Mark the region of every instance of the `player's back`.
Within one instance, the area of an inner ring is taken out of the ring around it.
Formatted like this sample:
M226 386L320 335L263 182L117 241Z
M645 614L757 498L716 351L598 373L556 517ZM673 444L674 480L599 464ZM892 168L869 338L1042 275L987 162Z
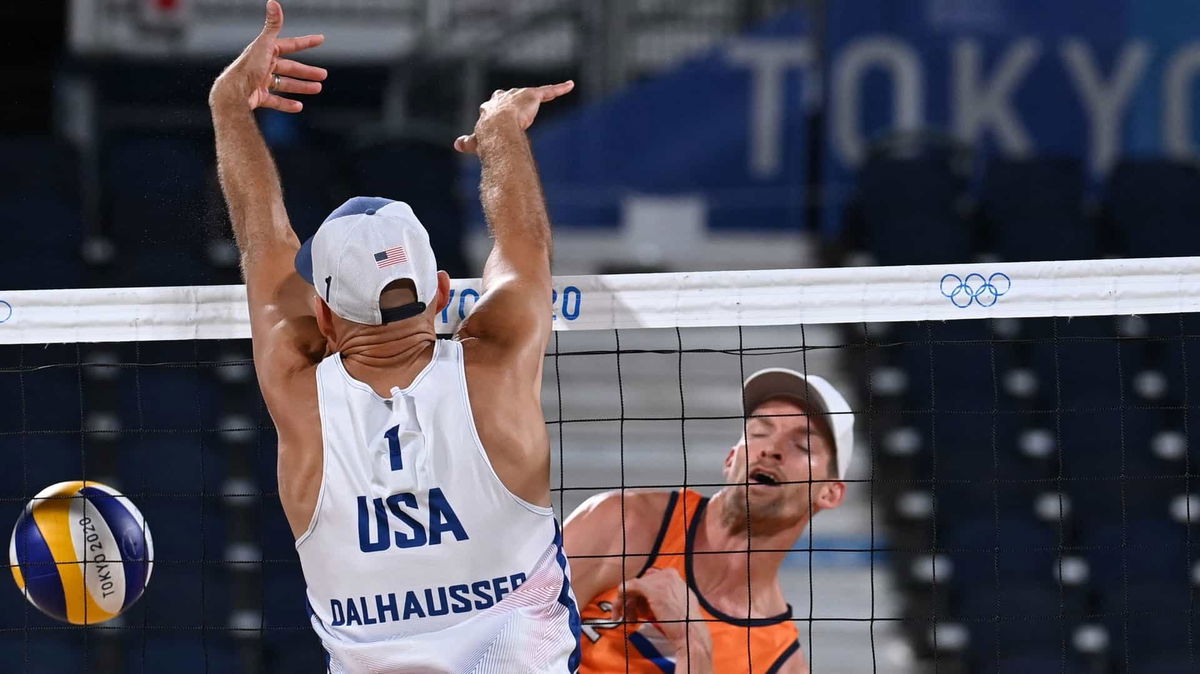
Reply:
M314 626L330 656L330 672L532 672L573 670L577 664L579 617L570 588L560 529L551 509L530 504L513 495L497 477L476 432L467 392L462 346L458 342L438 340L430 364L404 389L395 388L387 399L348 374L338 353L325 358L316 370L324 458L323 481L310 528L297 541Z

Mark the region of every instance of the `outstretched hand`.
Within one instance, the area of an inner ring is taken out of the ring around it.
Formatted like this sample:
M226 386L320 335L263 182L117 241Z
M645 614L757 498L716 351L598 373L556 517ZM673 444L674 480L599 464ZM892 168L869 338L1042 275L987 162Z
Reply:
M532 125L542 104L553 100L570 92L574 87L574 82L569 80L561 83L530 88L522 88L494 91L492 97L480 106L480 116L473 133L456 138L454 148L459 152L473 154L478 151L480 133L486 134L490 124L504 120L513 120L523 132Z
M231 104L246 105L252 110L262 107L298 114L303 108L302 102L278 94L319 94L323 88L321 82L327 78L327 70L281 57L319 46L324 42L324 35L310 35L286 38L279 38L283 25L283 9L277 0L268 0L266 7L266 23L261 33L217 79L210 93L210 105L214 106Z

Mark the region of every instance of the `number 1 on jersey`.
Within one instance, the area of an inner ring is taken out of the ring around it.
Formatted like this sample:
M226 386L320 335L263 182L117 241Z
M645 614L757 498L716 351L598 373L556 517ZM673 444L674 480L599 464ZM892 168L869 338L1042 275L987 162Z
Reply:
M398 471L403 469L401 451L401 447L399 439L399 426L395 426L387 430L384 435L389 444L389 452L391 471Z

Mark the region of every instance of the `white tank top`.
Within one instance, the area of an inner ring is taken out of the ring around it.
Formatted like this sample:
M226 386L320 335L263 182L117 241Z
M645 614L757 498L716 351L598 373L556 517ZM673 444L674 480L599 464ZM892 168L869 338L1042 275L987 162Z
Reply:
M339 354L328 356L316 369L324 458L322 483L311 525L296 543L306 582L311 621L328 654L330 673L447 672L574 672L578 665L579 620L558 524L550 508L535 506L513 495L497 477L477 435L467 393L462 344L438 339L431 362L406 389L392 388L392 398L384 398L346 372Z

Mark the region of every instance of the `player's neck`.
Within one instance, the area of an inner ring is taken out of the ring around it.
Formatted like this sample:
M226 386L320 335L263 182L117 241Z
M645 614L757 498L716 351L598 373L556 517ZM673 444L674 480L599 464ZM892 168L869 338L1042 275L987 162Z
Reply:
M431 360L436 338L431 326L429 330L414 330L394 325L364 327L340 339L335 350L339 352L346 371L353 377L370 385L385 398L392 386L406 387Z
M706 597L731 615L746 614L746 580L750 581L752 607L751 617L768 617L779 613L787 608L778 584L778 571L784 559L804 528L805 523L783 530L765 534L748 534L746 527L730 527L720 513L724 505L721 499L730 497L726 491L713 497L704 514L704 521L699 524L693 548L693 567L696 582ZM710 554L723 552L731 554Z

